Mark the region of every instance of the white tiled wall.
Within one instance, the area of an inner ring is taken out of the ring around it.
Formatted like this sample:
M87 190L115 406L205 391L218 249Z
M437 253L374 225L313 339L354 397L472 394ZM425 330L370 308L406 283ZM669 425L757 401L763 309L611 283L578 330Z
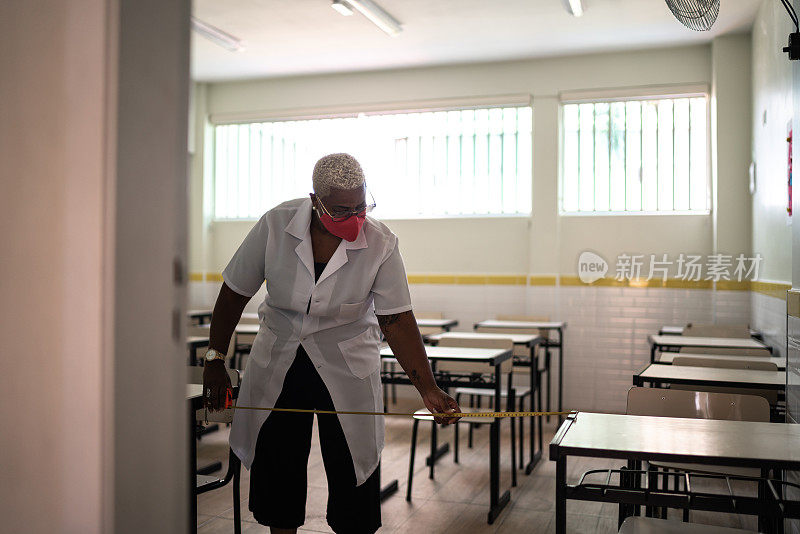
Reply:
M768 334L767 342L777 347L783 347L785 332L785 305L783 301L755 293L745 291L720 291L689 289L633 288L570 286L459 285L415 284L410 287L415 309L422 311L443 311L446 317L460 321L456 331L471 331L474 323L501 314L547 315L554 320L566 320L564 372L565 376L564 409L624 412L627 391L631 384L633 371L649 362L648 334L656 333L662 325L682 325L689 322L750 324ZM215 282L190 283L190 307L212 307L220 284ZM248 305L247 311L255 311L263 296L263 288ZM554 388L558 377L554 371L552 378Z
M547 315L553 319L566 321L564 371L565 375L564 408L570 409L624 412L626 393L631 384L633 371L649 362L648 334L656 333L662 325L681 325L691 322L748 324L750 320L750 293L743 291L719 291L690 289L630 288L575 286L553 287L443 285L412 285L412 299L417 310L443 311L446 316L460 320L457 331L470 331L474 323L501 313L539 315ZM554 386L558 376L554 373L552 378Z
M786 342L786 301L760 293L753 292L751 304L751 327L761 331L764 335L764 341L768 344L772 346L774 350L782 356L785 356Z

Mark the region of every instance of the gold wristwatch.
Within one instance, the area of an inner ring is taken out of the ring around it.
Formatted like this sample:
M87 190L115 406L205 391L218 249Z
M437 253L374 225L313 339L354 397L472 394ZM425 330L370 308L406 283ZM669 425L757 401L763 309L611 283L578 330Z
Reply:
M214 349L208 349L204 355L204 359L206 363L219 359L225 361L226 355Z

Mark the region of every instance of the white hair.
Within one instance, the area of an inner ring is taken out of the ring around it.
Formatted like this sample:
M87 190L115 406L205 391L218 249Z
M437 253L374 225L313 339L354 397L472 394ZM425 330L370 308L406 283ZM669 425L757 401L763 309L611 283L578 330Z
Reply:
M365 182L363 170L357 160L348 153L337 153L327 155L318 160L314 168L312 178L314 193L324 198L330 193L331 189L352 190L363 186Z

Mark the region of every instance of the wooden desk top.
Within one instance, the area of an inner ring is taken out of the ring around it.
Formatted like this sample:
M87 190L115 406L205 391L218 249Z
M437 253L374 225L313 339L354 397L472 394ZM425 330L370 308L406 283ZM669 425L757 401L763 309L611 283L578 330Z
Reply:
M668 365L655 363L647 366L638 376L644 379L655 379L668 382L701 382L708 385L718 385L731 383L744 384L772 389L785 389L786 376L784 371L773 371L685 366Z
M779 370L785 370L786 364L786 358L767 356L744 356L736 354L711 354L679 352L661 352L656 363L671 365L675 357L688 357L715 360L731 360L751 362L768 362L775 363Z
M527 321L510 321L490 319L491 320L485 320L475 324L475 327L506 328L510 329L519 328L535 328L543 330L549 330L562 328L566 328L566 322L560 321L535 322Z
M640 459L697 463L709 465L772 466L794 469L800 468L800 425L791 424L675 418L590 413L577 413L574 421L567 419L550 444L550 458L555 459L559 454L626 459Z
M437 342L442 339L453 338L486 339L511 339L514 344L528 346L532 345L542 337L534 334L514 334L512 331L507 334L471 332L447 332L439 334L428 336L428 339L433 342Z
M660 328L659 333L661 335L682 335L684 331L685 326L679 326L665 325ZM759 331L752 329L750 329L751 336L756 337L761 335Z
M703 347L726 348L770 348L762 342L749 338L732 338L710 337L677 336L673 335L650 335L648 339L651 345L674 347Z
M433 319L417 318L416 321L419 327L433 327L446 328L453 327L458 325L458 321L454 319Z
M426 354L430 360L473 362L484 362L490 365L496 365L512 357L512 350L478 348L448 347L425 346ZM391 348L387 346L380 349L380 354L382 358L395 358Z
M186 400L190 400L202 397L203 391L203 384L186 384Z

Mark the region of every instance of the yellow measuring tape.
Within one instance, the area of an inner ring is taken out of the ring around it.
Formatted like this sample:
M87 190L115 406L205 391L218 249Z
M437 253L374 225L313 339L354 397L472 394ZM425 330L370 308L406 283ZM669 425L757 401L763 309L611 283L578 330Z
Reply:
M511 412L507 411L495 412L442 413L422 413L418 414L414 412L386 412L352 411L320 410L310 409L280 408L275 407L271 408L247 406L239 406L233 405L231 409L288 412L322 414L350 415L393 416L402 416L406 417L421 416L429 416L447 418L476 417L495 418L552 416L568 415L573 412L565 411L523 411Z

